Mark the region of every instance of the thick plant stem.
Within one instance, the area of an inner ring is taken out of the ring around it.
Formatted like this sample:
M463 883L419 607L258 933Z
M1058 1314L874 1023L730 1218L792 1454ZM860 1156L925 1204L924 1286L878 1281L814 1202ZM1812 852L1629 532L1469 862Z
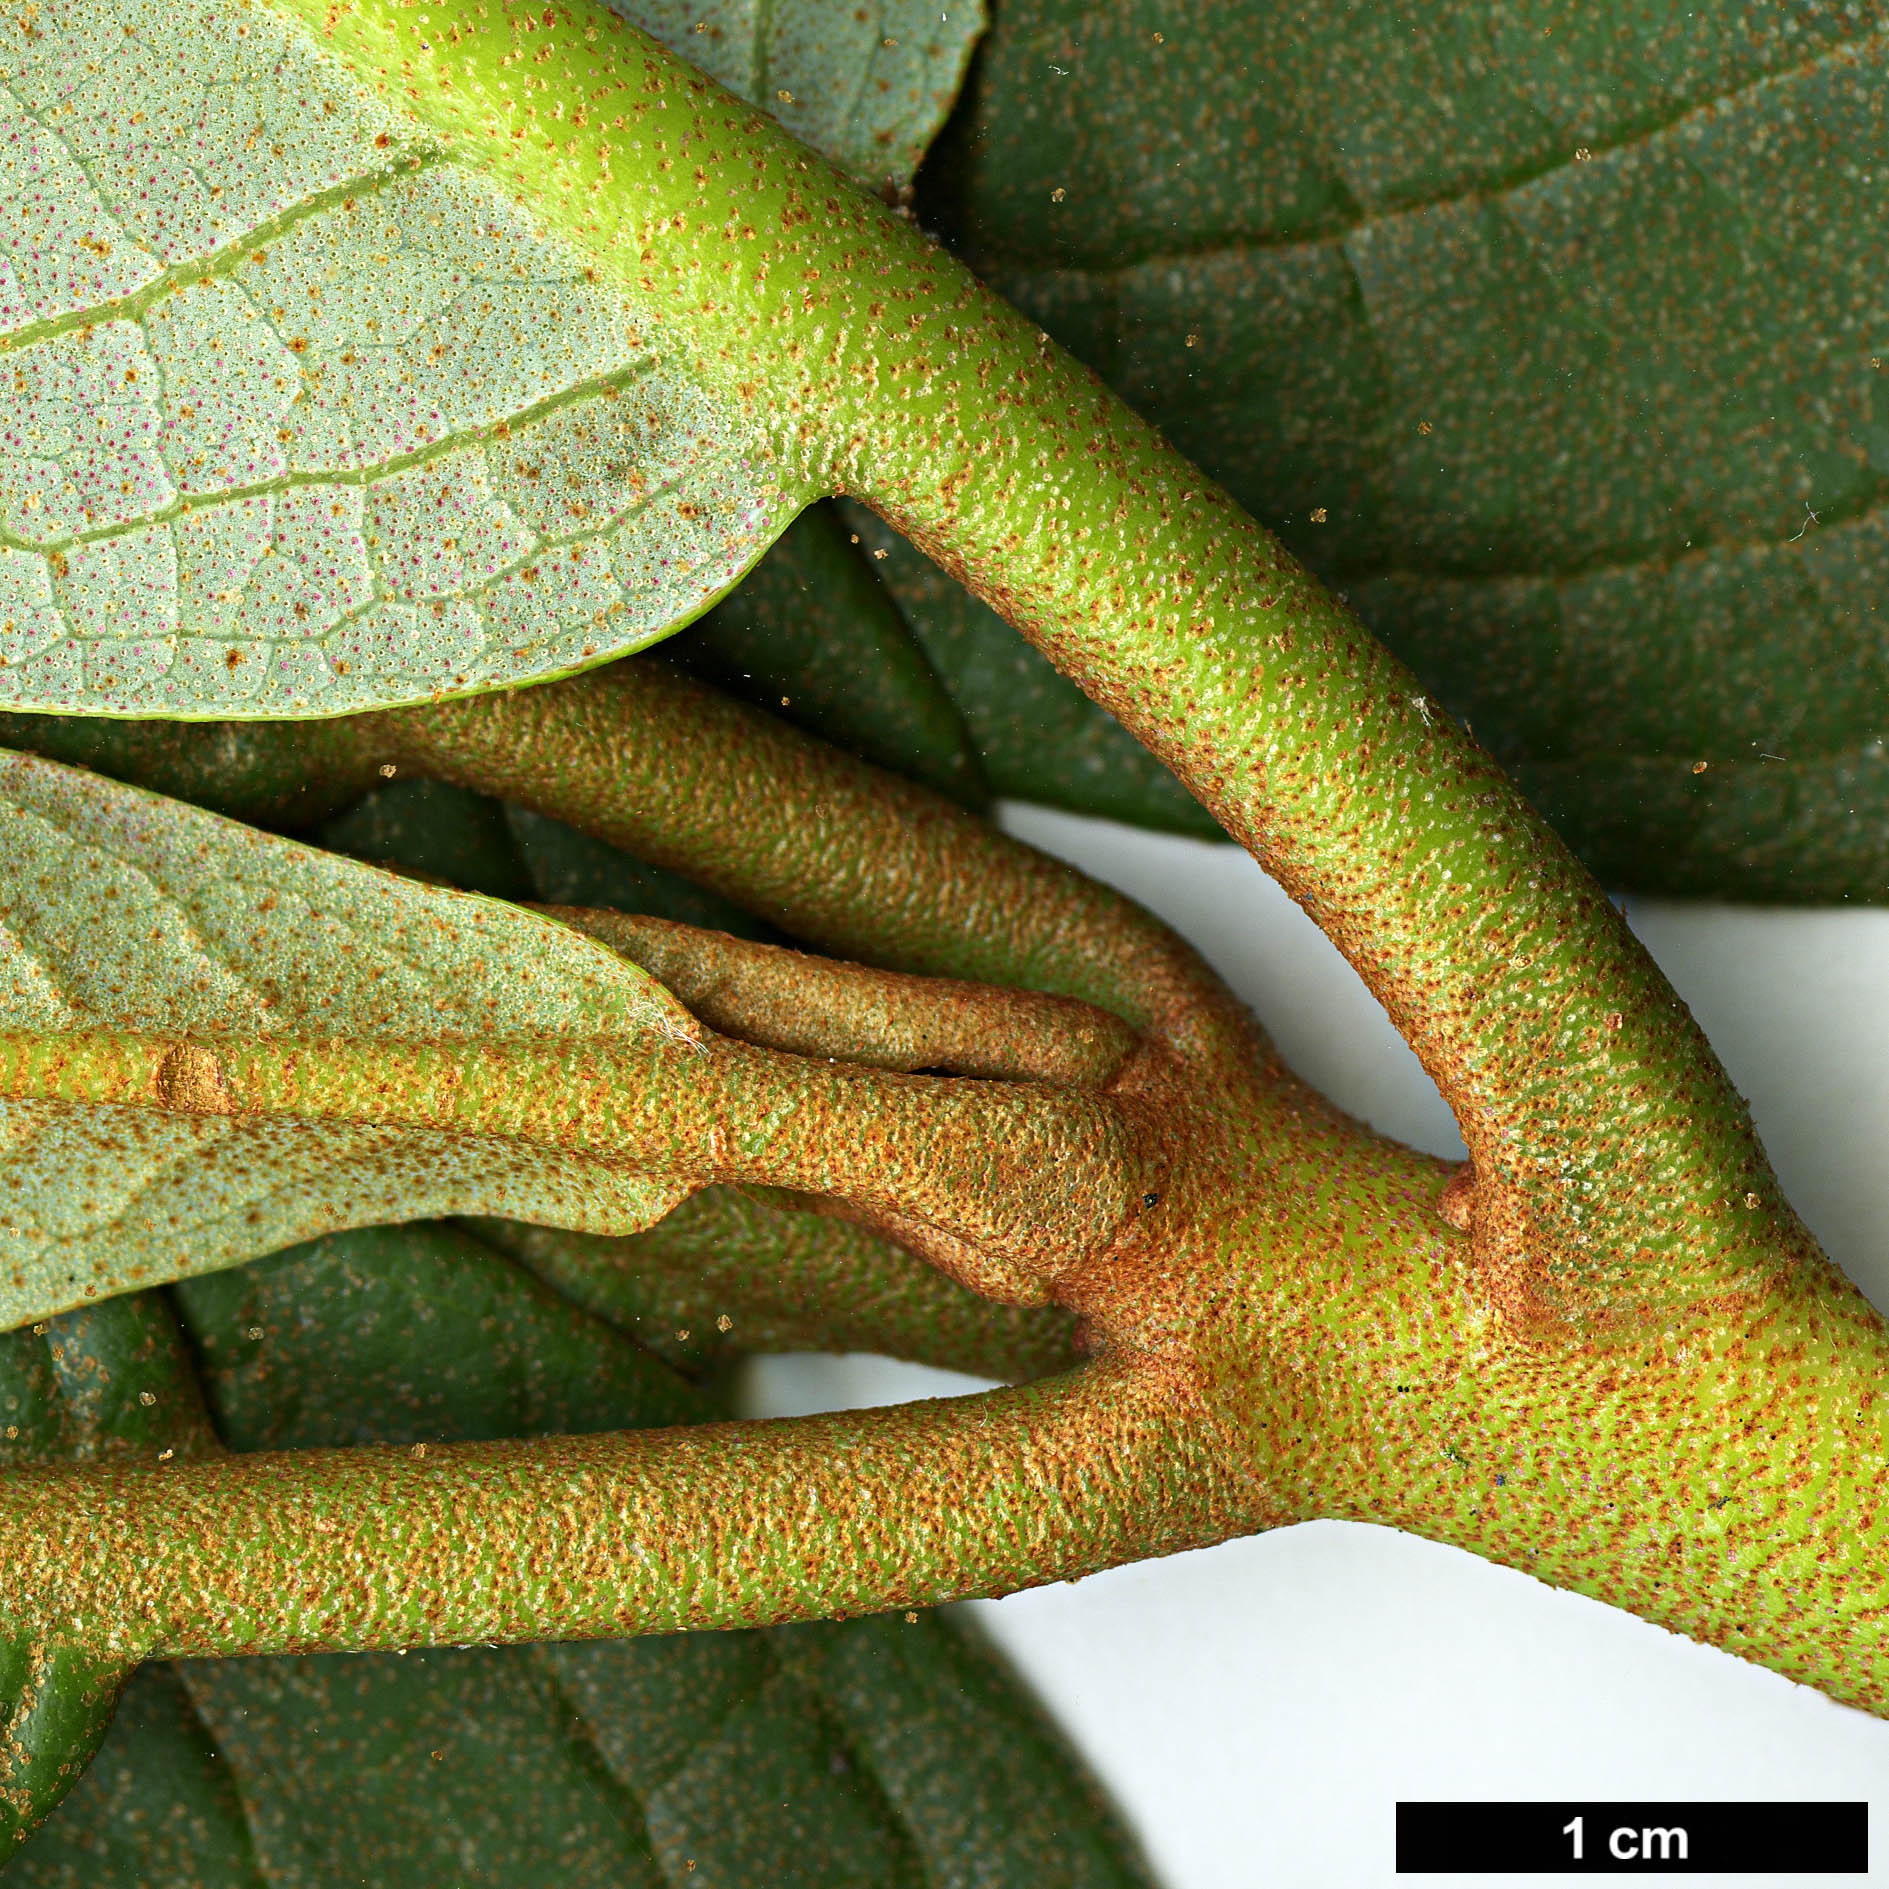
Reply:
M1518 1321L1601 1330L1603 1307L1657 1324L1708 1297L1715 1278L1767 1278L1807 1250L1733 1093L1682 1006L1563 844L1386 651L1220 491L1010 307L767 120L619 21L597 0L505 0L432 26L392 0L270 0L455 151L509 179L769 435L795 472L864 498L998 607L1143 738L1310 911L1376 991L1455 1109L1475 1165L1477 1238L1491 1292Z
M1082 1372L1013 1394L787 1424L442 1451L417 1458L387 1451L26 1474L0 1486L0 1524L12 1544L0 1632L78 1644L100 1656L566 1636L791 1618L995 1591L1321 1514L1389 1523L1499 1559L1773 1666L1874 1711L1889 1708L1880 1629L1889 1607L1883 1428L1889 1354L1881 1321L1824 1266L1722 1307L1721 1329L1616 1350L1520 1338L1486 1307L1468 1241L1435 1212L1445 1166L1387 1145L1269 1077L1220 1092L1152 1058L1130 1089L1151 1105L1168 1085L1178 1159L1160 1200L1057 1291L1086 1321L1101 1355Z
M1151 920L927 796L755 721L656 667L365 720L342 739L552 812L687 872L862 962L1037 988L1114 1012L1140 1037L1105 1090L958 1083L805 1063L742 1044L668 1045L602 1088L559 1047L392 1045L370 1069L415 1121L582 1145L701 1178L761 1178L851 1198L990 1293L1047 1295L1080 1316L1097 1362L1069 1378L964 1404L664 1436L25 1474L0 1490L11 1556L0 1624L35 1645L66 1636L105 1656L619 1632L778 1619L1001 1590L1319 1513L1385 1521L1499 1557L1885 1711L1884 1325L1823 1263L1778 1198L1739 1103L1674 997L1558 842L1394 662L1253 524L1026 323L764 121L584 0L500 0L433 18L395 0L264 0L430 124L443 145L508 178L767 437L792 477L858 493L991 599L1146 739L1323 924L1382 997L1455 1106L1473 1155L1473 1185L1363 1134L1288 1081L1196 959ZM168 1044L125 1037L91 1051L0 1043L19 1094L162 1107ZM225 1099L357 1107L363 1064L328 1048L203 1048Z
M407 1127L563 1149L683 1184L754 1180L908 1214L991 1253L991 1285L1019 1302L1044 1300L1049 1277L1107 1246L1149 1184L1154 1156L1129 1116L1107 1098L1067 1089L903 1075L793 1057L725 1039L618 1046L605 1042L409 1042L177 1037L100 1030L92 1033L0 1033L0 1096L98 1108Z
M648 1230L619 1239L489 1218L469 1221L470 1229L578 1305L631 1334L647 1349L685 1369L700 1369L743 1353L861 1350L1016 1383L1054 1374L1079 1362L1070 1316L1054 1308L994 1305L932 1269L909 1251L833 1215L831 1202L766 1188L711 1187L695 1193Z
M870 965L1070 996L1112 1013L1140 1030L1243 1055L1247 1040L1228 995L1190 946L1130 901L1003 834L939 794L856 760L645 657L567 681L360 719L352 725L363 753L522 803L687 875L810 942Z
M1104 1347L1129 1345L1169 1360L1198 1389L1220 1460L1245 1467L1264 1501L1303 1513L1390 1524L1507 1564L1764 1664L1878 1714L1889 1708L1889 1330L1857 1292L1820 1258L1759 1291L1723 1294L1710 1322L1603 1347L1576 1336L1520 1332L1489 1307L1471 1243L1436 1212L1444 1164L1385 1143L1304 1097L1250 1089L1242 1099L1196 1088L1182 1100L1191 1155L1169 1195L1108 1260L1066 1288Z
M666 920L568 907L545 907L546 912L600 939L658 979L691 1013L720 1034L799 1055L867 1064L880 1068L1101 1089L1120 1069L1137 1042L1134 1031L1109 1013L1067 998L878 970L756 943Z
M252 1456L193 1466L26 1472L0 1482L0 1530L13 1545L0 1601L0 1634L53 1622L62 1636L118 1659L614 1636L847 1615L1011 1590L1202 1541L1214 1532L1211 1470L1175 1447L1174 1412L1160 1380L1100 1364L1037 1385L897 1410L534 1442Z

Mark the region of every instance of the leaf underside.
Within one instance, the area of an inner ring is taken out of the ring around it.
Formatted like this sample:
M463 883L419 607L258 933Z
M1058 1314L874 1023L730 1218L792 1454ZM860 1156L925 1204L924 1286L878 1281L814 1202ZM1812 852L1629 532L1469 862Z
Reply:
M10 867L0 886L0 1032L31 1032L76 1049L104 1032L153 1031L214 1051L222 1041L343 1040L371 1055L373 1044L547 1038L628 1043L693 1034L694 1022L654 980L607 949L533 913L386 872L229 822L216 815L27 756L0 756L0 840ZM326 1230L446 1212L488 1212L623 1234L658 1218L684 1191L613 1161L441 1130L152 1106L85 1106L21 1098L0 1101L0 1329L100 1296L224 1266Z
M233 31L220 0L50 0L0 27L0 705L109 715L207 717L330 715L566 674L646 645L691 619L732 585L810 496L772 462L744 423L676 366L676 349L597 282L595 269L478 171L449 158L261 7ZM647 23L875 182L902 183L945 112L982 20L971 6L940 23L912 0L877 8L680 9L657 1Z
M920 209L986 277L1110 380L1330 582L1510 767L1607 878L1648 889L1794 898L1889 896L1889 669L1878 601L1889 591L1889 311L1880 263L1889 231L1888 7L1821 0L1777 10L1730 0L1681 9L1435 0L1399 9L1313 9L1249 0L1203 12L1172 0L1005 0L956 118L921 179Z

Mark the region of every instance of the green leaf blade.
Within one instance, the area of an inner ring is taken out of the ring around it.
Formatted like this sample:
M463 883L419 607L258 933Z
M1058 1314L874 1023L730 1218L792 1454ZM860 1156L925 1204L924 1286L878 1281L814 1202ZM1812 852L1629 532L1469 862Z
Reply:
M924 206L971 262L1093 365L1332 584L1504 763L1548 792L1561 830L1614 884L1735 897L1884 897L1889 859L1871 833L1870 758L1883 729L1884 408L1878 256L1888 227L1875 179L1889 163L1879 104L1889 11L1813 5L1786 20L1729 2L1668 19L1611 9L1425 7L1396 16L1306 14L1265 1L1218 11L1210 27L1133 8L1024 0L1003 10L961 111L926 173Z
M663 1884L634 1803L590 1753L532 1648L493 1650L422 1649L403 1656L330 1656L195 1662L175 1667L245 1806L266 1883L335 1886L358 1880L364 1858L386 1882L445 1885L466 1880L467 1858L477 1858L477 1881L526 1889L549 1880L590 1889Z
M830 505L818 505L802 514L732 595L664 650L666 659L876 765L904 774L981 811L986 798L981 770L960 706L946 690L868 558L867 531L851 530Z
M1052 1889L1096 1889L1144 1882L1142 1866L1098 1788L1068 1762L1060 1736L978 1635L947 1632L939 1622L883 1616L843 1626L823 1623L772 1632L780 1653L825 1702L912 1837L928 1884L971 1886L1013 1880ZM996 1739L985 1730L992 1722L1003 1728Z
M192 1883L204 1889L269 1889L234 1780L173 1668L146 1665L127 1682L105 1746L75 1785L69 1808L4 1866L7 1889L140 1889L147 1883Z
M577 1311L468 1232L421 1221L321 1239L236 1269L180 1281L171 1288L198 1356L218 1432L236 1449L313 1449L653 1427L705 1420L711 1410L652 1355L617 1339L610 1327ZM350 1395L338 1401L326 1381L312 1382L304 1353L311 1332L320 1332L334 1371L345 1367Z

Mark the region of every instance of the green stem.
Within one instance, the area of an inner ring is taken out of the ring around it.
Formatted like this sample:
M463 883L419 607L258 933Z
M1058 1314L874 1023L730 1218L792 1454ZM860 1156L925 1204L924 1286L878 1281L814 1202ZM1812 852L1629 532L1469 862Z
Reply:
M1117 1074L1137 1043L1133 1030L1108 1013L1071 999L951 980L920 978L812 956L661 919L579 908L543 907L548 914L600 939L658 979L693 1015L721 1034L799 1055L866 1064L885 1070L915 1071L1099 1089Z
M1491 1315L1469 1242L1435 1215L1443 1164L1382 1142L1329 1113L1266 1097L1236 1113L1199 1105L1204 1168L1191 1179L1214 1208L1195 1239L1241 1259L1228 1271L1205 1262L1187 1286L1161 1285L1140 1330L1144 1345L1167 1339L1186 1361L1222 1460L1243 1465L1258 1491L1254 1522L1276 1509L1394 1526L1516 1568L1765 1665L1875 1713L1889 1708L1889 1330L1860 1294L1821 1257L1774 1281L1722 1296L1708 1325L1631 1334L1605 1346L1565 1335L1544 1342ZM1091 1291L1071 1294L1109 1341L1114 1281L1098 1271Z
M831 1204L769 1189L716 1187L700 1190L643 1233L614 1238L491 1219L469 1220L471 1229L577 1305L625 1330L645 1347L684 1369L698 1370L741 1353L861 1350L1016 1383L1054 1374L1078 1362L1070 1315L1051 1308L993 1304L943 1276L905 1249L821 1210Z
M346 737L617 837L852 957L1074 996L1114 1012L1143 1036L1107 1091L942 1082L801 1062L734 1043L629 1050L606 1076L590 1047L392 1045L367 1062L327 1046L194 1047L187 1088L260 1108L375 1108L723 1177L766 1178L858 1199L887 1226L913 1214L942 1253L994 1254L1089 1321L1099 1359L1074 1376L961 1404L643 1437L26 1473L0 1487L10 1557L0 1625L121 1655L608 1633L779 1619L1000 1591L1319 1512L1388 1521L1530 1567L1881 1709L1883 1324L1828 1270L1779 1202L1740 1105L1678 1003L1559 843L1396 665L1249 520L1010 310L772 127L585 0L500 0L425 22L399 0L269 0L542 209L803 475L860 494L1000 606L1151 744L1328 929L1384 1000L1456 1107L1476 1163L1473 1193L1446 1196L1441 1166L1380 1145L1283 1080L1199 963L1151 920L925 796L743 715L656 667L369 720ZM0 1043L20 1093L161 1106L174 1042Z
M1069 1089L901 1075L803 1059L722 1039L648 1043L500 1041L478 1043L177 1037L101 1031L82 1033L0 1033L0 1096L97 1108L148 1108L183 1114L400 1126L556 1148L683 1182L754 1181L844 1198L914 1217L988 1252L1009 1293L1041 1303L1049 1277L1108 1246L1149 1184L1152 1158L1130 1117L1107 1098Z
M0 1634L49 1630L116 1659L614 1636L847 1615L1002 1592L1197 1543L1213 1532L1208 1473L1175 1448L1173 1415L1153 1382L1101 1364L1045 1383L922 1406L797 1420L512 1443L234 1457L204 1465L24 1472L0 1481L0 1532L12 1546L0 1606Z
M813 944L870 965L1070 996L1120 1017L1138 1030L1241 1056L1248 1043L1235 1004L1188 944L1128 900L1007 836L939 794L847 756L646 657L571 680L365 718L349 724L362 754L520 802L687 876Z
M1591 1320L1608 1295L1660 1314L1700 1292L1700 1276L1772 1272L1804 1243L1770 1179L1744 1110L1682 1006L1562 843L1399 665L1256 524L1081 368L962 268L755 112L619 21L597 0L502 0L430 26L393 0L271 0L457 151L511 182L767 435L795 472L864 498L997 607L1138 734L1313 915L1382 999L1457 1113L1479 1177L1479 1243L1509 1308Z

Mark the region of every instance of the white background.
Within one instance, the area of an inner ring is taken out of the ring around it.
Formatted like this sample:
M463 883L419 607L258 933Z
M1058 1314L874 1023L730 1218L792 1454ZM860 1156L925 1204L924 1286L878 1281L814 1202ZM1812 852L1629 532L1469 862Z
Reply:
M1444 1547L1364 1525L1320 1522L971 1607L1063 1723L1130 1819L1166 1889L1368 1889L1393 1882L1394 1805L1401 1799L1865 1799L1889 1812L1889 1724L1625 1615ZM1628 916L1700 1021L1746 1097L1790 1197L1830 1252L1882 1306L1889 1294L1889 910L1786 911L1635 901ZM1295 1069L1372 1126L1440 1154L1462 1152L1447 1110L1379 1008L1314 928L1241 852L1015 805L1004 825L1140 899L1193 941L1262 1018ZM772 1359L755 1366L751 1414L785 1414L959 1392L977 1381L871 1359ZM1812 1885L1860 1878L1694 1875L1686 1881ZM1489 1875L1401 1880L1493 1886Z

